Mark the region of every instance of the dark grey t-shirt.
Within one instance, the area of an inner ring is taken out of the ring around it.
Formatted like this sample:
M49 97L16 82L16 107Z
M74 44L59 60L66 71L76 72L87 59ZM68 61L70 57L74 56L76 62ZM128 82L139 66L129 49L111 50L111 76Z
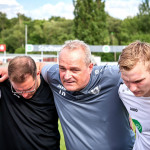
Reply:
M70 92L65 89L62 84L60 80L59 71L58 65L46 65L42 70L42 74L44 78L49 84L52 90L54 97L55 103L61 123L65 139L67 149L70 150L127 150L132 149L134 140L134 135L129 127L129 123L128 114L118 95L118 88L121 81L119 71L117 66L108 66L104 67L102 66L98 66L94 67L91 76L90 80L87 86L83 90L76 92Z

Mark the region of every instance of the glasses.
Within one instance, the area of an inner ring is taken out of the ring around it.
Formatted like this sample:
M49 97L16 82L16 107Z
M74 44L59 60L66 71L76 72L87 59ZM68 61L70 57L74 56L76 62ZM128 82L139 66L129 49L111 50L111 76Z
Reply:
M28 89L32 89L34 86L34 89L32 90L22 90L24 91L17 90L13 88L12 83L11 85L11 89L12 93L16 95L16 94L21 95L24 93L32 93L36 91L36 87L37 77L34 84L31 88ZM14 90L15 90L15 91L14 92Z

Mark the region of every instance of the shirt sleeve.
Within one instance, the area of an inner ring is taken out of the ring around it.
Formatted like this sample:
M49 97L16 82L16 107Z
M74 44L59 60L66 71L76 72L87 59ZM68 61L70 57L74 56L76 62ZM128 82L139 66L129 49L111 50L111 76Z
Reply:
M125 84L121 84L118 91L119 95L120 98L123 102L129 99L130 99L131 96L132 98L133 94L128 88Z

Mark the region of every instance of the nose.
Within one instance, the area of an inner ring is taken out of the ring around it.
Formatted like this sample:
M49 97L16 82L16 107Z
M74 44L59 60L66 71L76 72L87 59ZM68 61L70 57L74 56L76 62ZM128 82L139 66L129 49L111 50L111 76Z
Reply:
M70 71L68 69L65 73L64 78L66 80L70 79L71 77L72 76Z
M129 87L130 91L132 92L136 91L137 88L135 83L130 83L128 87Z
M22 97L27 98L29 94L27 93L22 93L22 95L21 93Z

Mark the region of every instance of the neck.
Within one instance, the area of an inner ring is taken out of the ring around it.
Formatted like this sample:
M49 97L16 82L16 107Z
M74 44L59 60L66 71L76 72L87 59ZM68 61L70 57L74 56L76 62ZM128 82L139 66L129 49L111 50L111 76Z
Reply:
M37 89L38 89L41 83L41 79L40 76L41 75L37 76Z

